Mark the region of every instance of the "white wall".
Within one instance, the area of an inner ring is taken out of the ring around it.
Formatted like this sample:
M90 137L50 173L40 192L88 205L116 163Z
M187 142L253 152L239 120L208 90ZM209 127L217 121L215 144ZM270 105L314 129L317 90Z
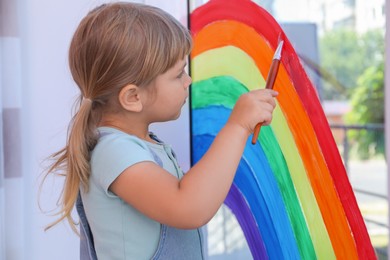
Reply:
M17 0L20 13L22 77L22 120L23 168L24 184L22 193L24 197L24 241L21 249L22 255L16 259L78 259L79 255L78 246L79 240L65 223L58 225L44 233L43 227L55 219L44 214L38 209L37 200L39 179L45 165L43 161L47 156L63 147L65 143L67 127L71 114L71 107L76 96L77 90L71 79L67 64L67 54L69 42L76 27L81 18L92 8L104 1L88 0L83 1L73 0L60 1L40 0ZM189 167L189 138L188 105L177 123L170 123L168 127L158 126L152 127L156 133L161 132L161 137L176 148L179 159L185 170ZM61 182L59 178L55 180L49 179L48 184L43 188L41 203L44 210L53 209L58 194L61 188ZM146 3L158 5L173 11L175 16L184 23L186 18L181 12L186 11L185 2L178 0L166 2L154 0Z

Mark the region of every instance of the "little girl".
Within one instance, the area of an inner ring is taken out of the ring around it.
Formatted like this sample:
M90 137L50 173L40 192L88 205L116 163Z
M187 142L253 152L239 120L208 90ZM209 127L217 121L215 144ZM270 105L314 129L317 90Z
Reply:
M188 30L166 12L154 7L132 3L109 3L94 9L82 20L73 37L69 51L69 64L73 78L80 90L80 105L71 122L66 146L53 155L54 162L48 173L64 173L65 179L58 220L53 225L65 219L76 229L71 213L77 201L83 232L90 227L90 251L100 259L204 259L202 234L199 229L211 219L225 200L248 138L258 122L270 123L277 93L271 90L259 90L246 93L239 98L228 120L203 158L184 175L180 168L170 147L149 132L149 124L156 122L162 122L177 119L187 98L191 79L185 70L192 43Z

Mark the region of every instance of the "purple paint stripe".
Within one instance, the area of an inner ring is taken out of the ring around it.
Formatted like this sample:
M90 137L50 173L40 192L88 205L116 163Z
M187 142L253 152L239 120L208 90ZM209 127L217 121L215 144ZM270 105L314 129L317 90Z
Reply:
M265 246L258 227L247 202L238 188L233 184L231 188L225 201L225 205L226 205L231 209L240 225L248 243L251 252L254 259L268 259L268 256L266 252Z

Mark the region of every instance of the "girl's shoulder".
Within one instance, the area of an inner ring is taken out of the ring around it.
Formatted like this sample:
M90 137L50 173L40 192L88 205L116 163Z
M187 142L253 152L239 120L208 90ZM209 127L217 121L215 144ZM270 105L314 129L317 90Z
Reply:
M91 154L91 164L99 164L103 161L108 164L113 165L117 164L121 162L128 164L129 163L134 163L140 161L153 161L153 156L150 152L150 150L144 141L136 136L130 135L119 130L107 127L98 127L99 135L99 139Z
M94 180L108 192L108 188L113 181L127 168L137 163L147 161L155 162L153 155L143 140L135 136L127 134L118 130L105 127L99 129L100 138L91 153L90 161L91 169L91 178Z

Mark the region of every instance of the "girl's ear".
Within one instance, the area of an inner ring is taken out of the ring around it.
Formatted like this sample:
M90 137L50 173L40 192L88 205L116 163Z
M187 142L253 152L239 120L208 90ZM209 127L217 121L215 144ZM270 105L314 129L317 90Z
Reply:
M143 108L143 105L141 101L140 94L140 90L138 86L131 84L129 84L122 88L118 95L119 101L122 107L127 110L129 111L136 112L141 112Z

